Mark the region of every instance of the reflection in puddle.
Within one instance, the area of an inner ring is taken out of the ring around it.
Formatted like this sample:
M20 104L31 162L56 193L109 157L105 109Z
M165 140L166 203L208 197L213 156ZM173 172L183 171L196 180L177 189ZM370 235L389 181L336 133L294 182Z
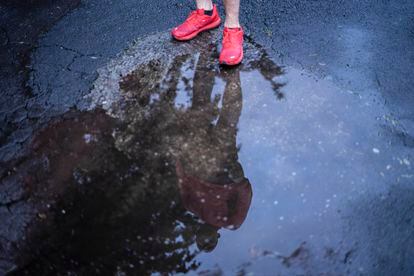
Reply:
M34 201L40 204L36 226L30 233L24 258L32 261L16 274L41 275L69 274L74 275L108 274L145 275L153 273L183 273L207 275L245 275L249 273L260 275L327 275L392 274L403 265L409 269L414 247L406 242L413 235L412 201L413 197L412 182L412 149L399 144L398 137L391 135L396 126L380 118L389 118L386 107L370 93L356 95L341 89L328 79L320 79L290 67L284 72L268 58L260 48L247 42L244 65L234 68L221 68L216 65L217 51L213 46L206 47L211 38L207 35L189 43L161 42L169 39L167 34L145 39L100 71L92 94L92 107L101 103L105 111L99 109L69 114L47 127L35 138L31 155L18 163L19 169L10 178L22 181ZM398 198L403 198L398 208L393 207ZM161 45L161 50L154 53L153 45Z
M252 198L252 186L244 173L238 157L239 148L236 141L238 124L242 109L242 88L239 73L260 68L254 65L227 69L216 67L215 51L202 51L194 55L177 55L164 76L161 62L154 60L122 78L119 85L126 99L122 107L122 118L114 119L98 109L90 112L69 114L62 120L52 124L41 132L34 141L33 152L26 162L36 161L44 164L32 175L30 184L37 196L47 202L56 194L55 202L39 213L40 227L31 234L30 242L26 249L28 257L33 261L20 272L41 275L73 273L80 275L124 273L138 275L153 273L187 272L198 268L201 264L194 258L201 252L212 252L220 242L220 229L237 230L243 223L248 213ZM265 79L275 87L275 92L280 94L279 87L273 80L282 70L271 62L271 68L267 67L262 72ZM262 52L263 61L270 63L265 56Z

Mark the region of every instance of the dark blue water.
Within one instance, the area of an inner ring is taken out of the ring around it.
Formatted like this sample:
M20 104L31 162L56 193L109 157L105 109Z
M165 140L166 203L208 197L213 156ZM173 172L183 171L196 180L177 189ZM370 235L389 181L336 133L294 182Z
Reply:
M208 275L327 275L361 274L375 275L377 271L412 269L412 211L413 189L412 150L394 137L402 130L374 90L347 91L335 84L331 77L320 78L292 67L281 68L271 60L263 49L251 42L247 43L246 59L243 65L235 68L224 68L217 65L217 48L204 40L187 45L179 45L165 40L166 35L147 38L130 49L101 70L91 95L93 105L90 111L69 113L44 129L34 140L32 152L21 164L32 164L32 186L44 203L39 225L32 235L25 251L30 262L19 273L46 275L64 274L75 275L157 275L182 273ZM151 45L161 37L165 49L156 55L147 55Z

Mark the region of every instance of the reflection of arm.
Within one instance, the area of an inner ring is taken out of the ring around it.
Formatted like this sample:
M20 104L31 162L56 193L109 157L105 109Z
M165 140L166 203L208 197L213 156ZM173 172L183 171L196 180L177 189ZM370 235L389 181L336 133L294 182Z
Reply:
M181 72L180 71L185 61L189 59L189 55L185 55L183 56L179 56L175 57L172 63L171 67L168 71L165 79L167 83L166 82L167 91L161 95L162 100L169 103L170 106L174 105L174 101L177 95L177 88L181 74Z

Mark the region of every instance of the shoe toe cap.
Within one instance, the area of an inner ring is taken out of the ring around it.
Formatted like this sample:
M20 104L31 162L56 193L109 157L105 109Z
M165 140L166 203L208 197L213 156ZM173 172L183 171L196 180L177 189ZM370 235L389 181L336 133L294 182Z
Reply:
M173 36L177 37L181 37L181 36L185 35L183 31L178 27L174 27L176 28L173 28L171 32Z
M242 55L242 51L241 51L237 49L229 49L227 50L223 50L220 55L220 62L224 63L228 63L230 64L236 62L240 59Z

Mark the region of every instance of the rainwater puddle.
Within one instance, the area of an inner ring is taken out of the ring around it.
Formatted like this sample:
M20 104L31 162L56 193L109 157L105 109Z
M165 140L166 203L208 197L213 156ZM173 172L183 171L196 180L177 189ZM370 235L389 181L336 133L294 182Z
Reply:
M376 222L393 223L393 216L404 218L400 211L387 204L393 187L406 187L413 179L412 150L400 143L393 134L398 128L379 99L372 95L362 95L339 88L330 79L320 79L294 68L279 68L260 47L248 42L244 65L233 68L222 68L217 65L217 49L203 36L200 41L187 45L167 42L159 56L146 55L154 37L137 45L102 70L91 94L94 109L88 112L72 113L45 128L34 140L32 153L24 163L40 164L29 182L40 199L49 204L39 217L39 224L26 250L31 262L21 271L33 275L65 274L72 275L158 275L183 273L205 275L369 274L381 258L375 247L394 252L405 245L386 238L373 241ZM412 233L412 222L408 221L391 230L385 227L383 231ZM382 217L383 206L387 206L387 217ZM377 206L370 202L385 202Z

